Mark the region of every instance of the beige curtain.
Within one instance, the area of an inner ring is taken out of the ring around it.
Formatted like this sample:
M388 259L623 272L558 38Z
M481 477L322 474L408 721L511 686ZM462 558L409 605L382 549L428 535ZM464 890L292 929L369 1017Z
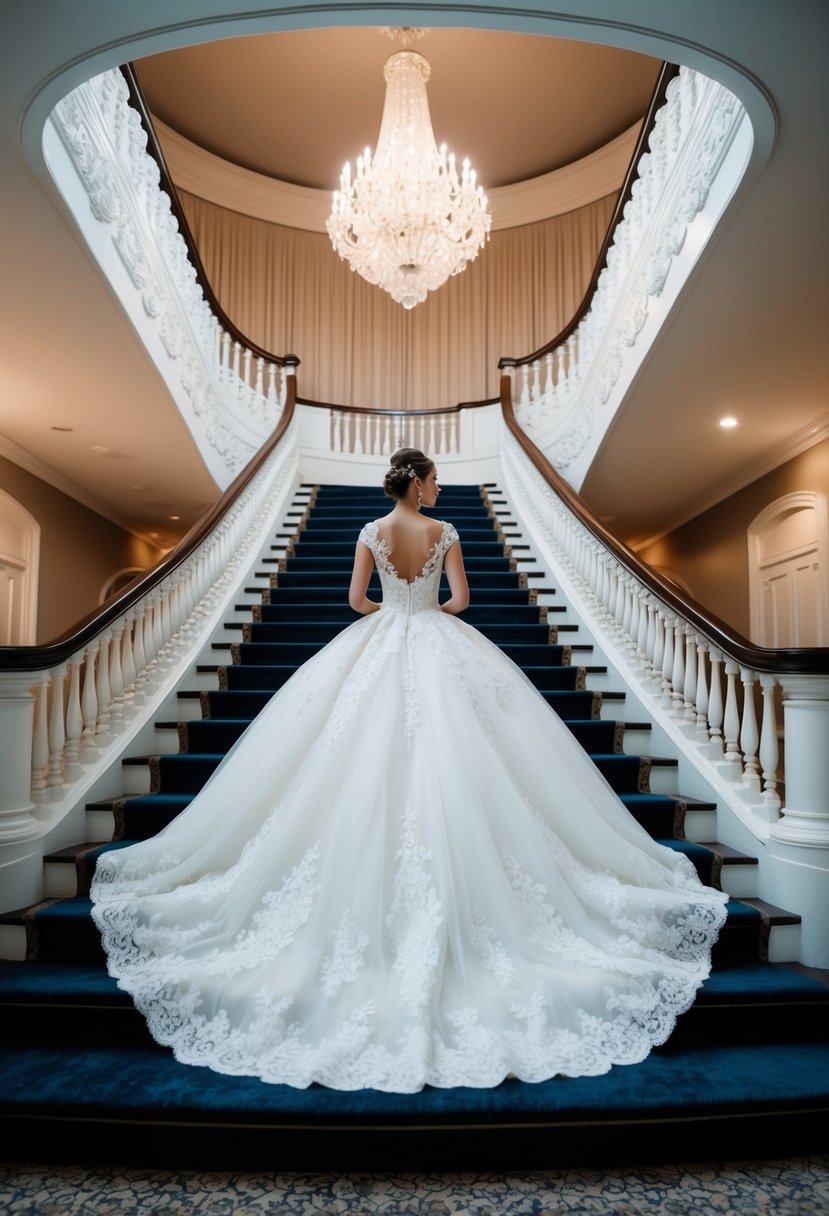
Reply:
M568 322L584 294L611 216L615 195L537 224L495 232L474 263L409 313L378 288L367 284L335 254L326 235L287 228L236 213L181 191L181 200L207 273L222 307L242 332L269 351L296 354L302 360L297 379L300 396L322 401L380 408L435 408L498 395L498 358L525 355L543 345Z

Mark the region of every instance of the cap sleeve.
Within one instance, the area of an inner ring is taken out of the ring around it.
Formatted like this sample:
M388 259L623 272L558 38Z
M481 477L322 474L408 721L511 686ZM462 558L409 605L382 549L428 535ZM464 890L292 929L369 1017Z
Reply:
M459 541L459 535L454 525L448 522L444 522L443 546L446 553L453 544Z
M376 521L372 521L365 524L361 530L358 537L358 541L364 544L373 553L375 553L377 533L377 526Z

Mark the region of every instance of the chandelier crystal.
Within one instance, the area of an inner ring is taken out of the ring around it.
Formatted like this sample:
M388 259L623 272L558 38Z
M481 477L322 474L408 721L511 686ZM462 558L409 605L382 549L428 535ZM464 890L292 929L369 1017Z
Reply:
M334 248L366 281L382 288L407 310L413 308L453 275L461 273L487 240L491 225L486 196L467 160L458 174L453 153L437 147L431 123L426 87L431 71L428 61L420 54L407 48L392 54L385 64L386 93L379 138L373 159L369 148L357 159L355 175L346 163L326 226Z

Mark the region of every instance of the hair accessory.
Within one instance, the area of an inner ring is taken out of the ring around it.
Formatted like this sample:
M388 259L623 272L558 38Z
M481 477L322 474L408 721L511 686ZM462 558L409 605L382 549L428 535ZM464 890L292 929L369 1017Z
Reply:
M392 466L388 473L393 475L398 474L405 474L410 480L416 476L414 468L410 465L402 465Z

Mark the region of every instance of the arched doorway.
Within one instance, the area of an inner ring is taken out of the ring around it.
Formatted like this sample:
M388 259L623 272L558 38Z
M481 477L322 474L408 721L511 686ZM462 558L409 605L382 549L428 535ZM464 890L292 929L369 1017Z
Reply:
M40 533L40 526L34 517L10 495L0 489L0 645L32 645L36 642Z
M751 638L761 645L773 648L829 645L827 577L829 542L826 497L815 492L799 491L780 498L764 509L748 528Z

